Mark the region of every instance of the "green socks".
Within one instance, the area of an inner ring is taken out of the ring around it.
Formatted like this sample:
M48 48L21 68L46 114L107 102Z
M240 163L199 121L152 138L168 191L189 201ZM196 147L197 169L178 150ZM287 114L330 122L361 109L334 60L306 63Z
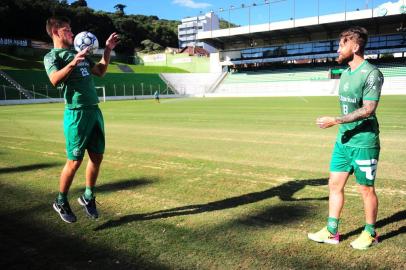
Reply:
M56 200L58 204L62 204L66 202L67 202L67 193L65 193L59 192Z
M332 217L328 217L327 224L327 229L330 233L335 235L337 233L338 229L339 219Z
M84 194L84 196L86 200L90 200L94 198L94 187L89 187L87 185ZM56 200L58 204L62 204L66 202L67 202L67 193L59 192L57 196Z
M339 231L338 230L339 219L332 217L328 217L327 224L327 229L331 234L335 234ZM375 237L376 234L375 229L375 224L366 224L364 230L368 232L372 237Z
M87 185L84 193L84 196L86 200L90 200L94 198L94 194L93 193L94 187L89 187Z
M366 224L364 230L368 232L372 237L375 237L375 224Z

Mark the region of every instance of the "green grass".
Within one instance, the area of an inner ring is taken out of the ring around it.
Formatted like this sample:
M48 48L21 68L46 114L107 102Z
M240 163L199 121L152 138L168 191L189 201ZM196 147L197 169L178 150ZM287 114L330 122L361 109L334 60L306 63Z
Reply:
M0 52L0 69L5 70L23 70L44 71L43 58L39 56L16 56L2 52ZM150 74L169 73L189 73L189 71L179 68L175 67L163 66L150 66L127 64L119 62L113 60L108 67L107 73L123 73L118 67L118 65L126 65L130 67L135 73ZM92 59L96 62L100 60L100 56L93 56Z
M180 68L165 66L147 66L141 65L123 64L128 66L136 73L141 73L146 74L151 73L155 74L162 73L189 73L189 71ZM109 66L107 72L116 73L124 73L117 66L124 63L115 62L113 61Z
M378 230L382 237L382 243L366 251L354 251L348 245L359 232L364 223L361 201L353 177L347 182L346 201L340 228L345 240L337 246L317 244L306 240L307 232L316 230L325 225L328 203L327 177L329 160L337 129L321 130L314 125L318 115L337 115L338 105L337 98L327 97L291 98L228 98L163 100L160 105L150 101L109 102L101 104L105 120L107 147L98 184L97 196L101 217L98 221L88 220L76 202L84 187L84 165L78 172L69 195L72 207L79 219L75 224L64 224L52 209L51 204L56 194L59 175L65 160L62 127L63 104L0 106L0 218L0 235L1 269L44 269L54 268L73 269L339 269L406 269L406 211L405 207L406 189L406 124L406 96L383 96L378 111L381 129L381 154L376 185L380 203Z
M42 70L44 69L43 62L39 57L29 56L19 57L21 56L13 56L13 55L2 52L0 52L0 69L2 70L19 69L17 70L23 69L38 70Z

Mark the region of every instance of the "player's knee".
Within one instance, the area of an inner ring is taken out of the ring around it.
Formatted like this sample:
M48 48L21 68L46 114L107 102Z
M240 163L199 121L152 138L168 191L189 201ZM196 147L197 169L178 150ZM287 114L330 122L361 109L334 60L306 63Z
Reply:
M101 163L103 159L103 154L98 154L89 152L89 158L93 164L94 163L97 166L99 166Z
M67 167L71 170L75 171L78 170L82 162L82 160L68 160L66 164L67 164Z
M360 193L364 196L376 195L375 194L375 190L374 186L368 186L362 185L358 185L358 189L359 193Z
M342 184L337 182L338 181L329 181L328 187L329 187L330 192L335 193L344 191L343 190L343 186Z

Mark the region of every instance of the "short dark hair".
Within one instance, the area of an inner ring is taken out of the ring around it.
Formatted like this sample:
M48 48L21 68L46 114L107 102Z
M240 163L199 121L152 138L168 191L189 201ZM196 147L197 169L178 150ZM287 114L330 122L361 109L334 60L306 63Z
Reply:
M359 53L363 54L365 49L366 44L368 40L368 31L364 28L359 26L355 26L343 31L340 35L340 40L343 39L344 43L348 41L348 40L352 40L359 45Z
M55 28L60 28L64 26L66 24L70 24L70 22L71 22L69 18L61 16L52 16L54 17L50 17L46 22L46 30L49 36L52 38L52 29Z

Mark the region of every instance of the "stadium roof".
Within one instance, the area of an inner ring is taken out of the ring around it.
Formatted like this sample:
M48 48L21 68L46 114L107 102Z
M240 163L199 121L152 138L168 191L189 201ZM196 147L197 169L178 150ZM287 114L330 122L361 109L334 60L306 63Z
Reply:
M372 9L349 12L291 20L255 25L249 25L240 27L209 31L198 33L197 40L210 44L220 50L238 49L270 44L274 45L299 42L323 40L336 38L340 32L344 29L354 25L363 26L369 31L370 35L397 33L406 30L406 14L397 13L383 16L377 16Z

